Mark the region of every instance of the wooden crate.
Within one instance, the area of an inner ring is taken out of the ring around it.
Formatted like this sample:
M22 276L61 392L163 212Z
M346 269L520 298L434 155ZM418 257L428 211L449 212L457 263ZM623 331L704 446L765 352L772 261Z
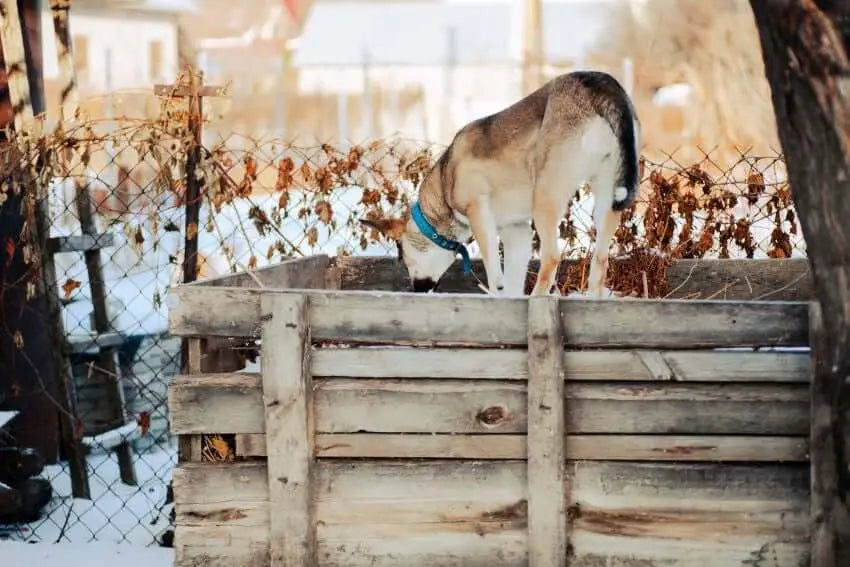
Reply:
M809 554L809 402L808 303L801 301L576 300L550 297L506 299L470 293L445 295L343 289L353 287L398 288L404 280L386 276L396 268L382 260L311 257L255 272L177 287L169 295L172 332L190 338L190 374L173 378L169 392L172 431L181 437L181 460L173 475L177 519L175 564L232 567L278 565L365 566L654 566L807 565ZM198 337L261 337L261 372L234 371L203 374ZM754 293L766 280L778 288L776 263L754 268L732 262L698 266L714 280L748 272L742 293ZM221 434L235 454L223 462L203 462L202 436ZM782 293L802 294L799 274L795 283ZM777 350L752 347L804 347Z

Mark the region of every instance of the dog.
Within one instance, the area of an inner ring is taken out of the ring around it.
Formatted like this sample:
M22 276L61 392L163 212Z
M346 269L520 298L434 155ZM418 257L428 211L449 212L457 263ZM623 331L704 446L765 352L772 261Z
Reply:
M499 112L473 121L464 126L422 180L417 201L401 218L360 218L361 222L397 243L399 259L406 265L413 292L434 292L442 276L461 253L466 273L472 270L465 244L474 240L478 243L487 277L488 292L495 295L522 296L532 251L531 220L540 239L540 267L531 295L551 294L560 260L558 241L560 220L568 213L571 199L585 182L589 184L594 197L593 219L596 229L596 240L588 280L588 295L601 299L607 272L610 242L618 226L621 212L635 200L639 184L640 122L628 94L614 77L601 71L576 71L557 76L535 91ZM499 238L504 248L504 273L500 263Z

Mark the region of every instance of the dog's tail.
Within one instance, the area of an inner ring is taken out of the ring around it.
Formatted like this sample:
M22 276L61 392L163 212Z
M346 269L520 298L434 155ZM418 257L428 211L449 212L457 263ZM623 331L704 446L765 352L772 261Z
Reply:
M579 71L569 74L586 89L585 93L596 114L606 121L616 137L619 157L614 187L612 209L616 211L622 211L632 203L637 195L639 183L639 146L640 128L634 107L627 93L620 83L608 73L595 71Z
M627 104L619 116L616 125L611 124L618 141L620 160L616 181L614 187L612 209L616 211L622 211L632 204L636 197L640 181L639 172L638 124L631 104Z

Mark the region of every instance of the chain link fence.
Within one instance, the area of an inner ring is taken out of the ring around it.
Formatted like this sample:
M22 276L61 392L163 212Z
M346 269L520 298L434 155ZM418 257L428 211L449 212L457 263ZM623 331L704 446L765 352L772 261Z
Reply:
M404 214L422 177L443 149L437 145L398 137L361 144L296 146L281 140L255 140L237 135L204 137L197 165L187 168L193 138L185 115L167 106L158 120L119 120L78 123L33 139L17 139L6 146L0 166L29 180L25 186L47 188L38 198L48 198L50 236L59 240L91 232L100 243L100 276L91 272L91 251L63 251L53 255L64 340L70 347L79 429L75 432L85 448L90 500L72 496L72 472L66 459L41 471L52 487L52 496L35 521L0 524L0 537L29 541L108 541L170 546L172 525L170 477L177 460L176 441L170 436L166 393L170 378L180 372L180 340L168 334L167 288L182 281L186 236L197 239L198 279L261 268L287 258L310 255L394 255L394 245L357 221L364 216ZM609 286L619 294L663 295L663 290L645 277L647 263L669 264L680 258L743 257L755 258L805 256L805 244L796 221L781 156L742 156L733 163L715 163L709 151L695 163L679 163L675 155L646 153L641 163L642 184L638 201L623 214L623 223L615 237L613 255L634 259L636 268L612 274ZM587 259L593 240L591 196L580 189L560 229L564 257ZM115 368L104 367L102 351L91 339L106 332L98 328L92 278L103 278L109 335L114 339ZM33 246L32 222L17 241L4 243L3 251ZM199 203L187 202L187 169L193 170L200 190ZM117 421L112 411L117 383L125 416ZM582 290L581 275L563 280L563 291ZM186 224L187 207L199 206L199 222ZM0 204L18 188L5 182L0 190ZM120 458L124 449L131 458L129 465ZM130 465L135 482L125 482ZM86 208L93 212L88 230Z

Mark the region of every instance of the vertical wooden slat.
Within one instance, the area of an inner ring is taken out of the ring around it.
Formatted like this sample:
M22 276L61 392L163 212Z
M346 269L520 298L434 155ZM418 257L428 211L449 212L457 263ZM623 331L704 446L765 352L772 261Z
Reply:
M563 332L557 296L531 296L528 301L528 461L528 539L530 567L563 567L566 561L565 464L564 424L565 418L563 356Z
M313 423L311 399L312 387L309 371L309 355L308 300L304 295L264 294L261 301L264 323L261 358L263 363L263 397L265 409L270 506L270 566L307 566L313 564L315 555L315 535L312 514L311 470L314 455L313 440Z

